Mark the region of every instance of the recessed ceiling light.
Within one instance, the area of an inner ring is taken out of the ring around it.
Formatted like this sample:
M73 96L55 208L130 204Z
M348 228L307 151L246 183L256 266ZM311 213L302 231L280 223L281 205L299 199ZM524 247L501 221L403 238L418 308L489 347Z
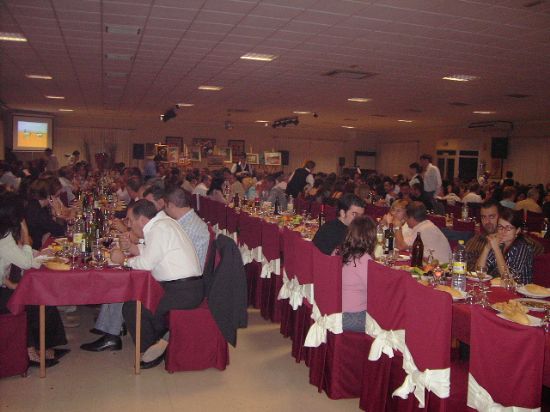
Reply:
M61 100L66 98L63 96L48 95L44 96L49 99L57 99Z
M194 106L194 104L188 103L178 103L175 105L179 108L184 107L190 107Z
M411 123L413 122L413 120L403 119L399 119L398 122Z
M455 74L453 75L449 75L442 78L442 79L452 81L462 82L466 82L479 79L479 77L478 76L459 74Z
M131 61L134 59L134 55L130 54L110 53L106 53L105 55L105 59L109 60L118 61Z
M263 61L269 62L272 61L278 57L279 56L267 54L253 53L247 53L243 55L239 58L246 60Z
M141 27L137 26L123 25L112 24L109 24L105 25L105 32L108 33L114 34L131 35L140 35L141 33Z
M75 110L73 109L67 109L62 108L58 109L58 111L63 112L72 112Z
M26 74L27 79L28 78L35 79L52 80L53 78L52 76L46 75L30 74Z
M354 129L355 127L353 126L343 125L340 127L350 129Z
M259 123L269 123L269 121L267 120L257 120L254 122Z
M18 33L0 32L0 40L6 41L23 42L27 42L27 40L22 34Z
M199 90L214 91L219 91L223 89L224 88L220 86L202 85L198 87Z
M294 114L299 114L304 115L311 114L311 112L309 111L293 111Z
M494 114L497 112L495 111L473 111L474 114L478 114L487 115Z
M351 98L346 99L351 102L356 102L363 103L367 102L371 100L370 98L353 97Z

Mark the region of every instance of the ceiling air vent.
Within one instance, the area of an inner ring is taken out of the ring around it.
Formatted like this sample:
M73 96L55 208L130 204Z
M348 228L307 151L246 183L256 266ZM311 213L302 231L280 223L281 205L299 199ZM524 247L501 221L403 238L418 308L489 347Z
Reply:
M108 33L112 34L133 35L138 35L138 37L141 33L141 27L137 26L122 25L112 24L107 24L105 27L105 32Z
M105 74L107 78L125 78L127 75L128 74L124 72L108 71L104 73Z
M470 104L462 102L451 102L448 104L455 106L461 107L465 106L469 106Z
M509 94L505 95L508 97L521 99L519 98L525 98L530 97L530 95L522 94L514 93L516 94Z
M377 75L377 73L373 73L361 71L351 70L342 70L336 69L323 74L325 76L336 78L350 79L359 80L369 78Z

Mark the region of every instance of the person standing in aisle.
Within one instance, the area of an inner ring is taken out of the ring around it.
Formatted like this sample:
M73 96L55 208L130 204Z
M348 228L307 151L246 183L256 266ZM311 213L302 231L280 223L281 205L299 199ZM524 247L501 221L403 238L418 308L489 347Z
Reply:
M314 185L314 178L312 173L316 165L314 161L309 160L305 162L304 167L296 169L292 175L289 179L286 190L286 194L295 198L303 191L305 187L309 185L310 187Z

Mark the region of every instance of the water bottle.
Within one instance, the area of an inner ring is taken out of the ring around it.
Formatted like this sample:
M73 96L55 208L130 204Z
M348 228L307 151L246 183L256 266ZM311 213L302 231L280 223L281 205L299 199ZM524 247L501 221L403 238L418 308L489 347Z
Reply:
M464 203L461 210L461 217L463 221L467 221L468 219L468 213L469 215L468 207L467 203Z
M294 213L294 200L292 195L290 195L289 198L287 205L287 212L292 213Z
M380 259L384 254L384 239L385 241L384 230L382 226L383 225L378 225L376 235L376 243L374 251L374 255L375 259Z
M453 254L452 273L452 287L458 290L465 292L466 290L466 256L464 244L464 240L459 240L458 244Z

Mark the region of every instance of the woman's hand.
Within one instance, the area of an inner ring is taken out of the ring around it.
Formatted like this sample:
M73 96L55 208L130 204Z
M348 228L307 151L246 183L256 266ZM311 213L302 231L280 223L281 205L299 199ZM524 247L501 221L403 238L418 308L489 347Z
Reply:
M499 249L500 246L499 246L501 242L497 234L492 234L487 237L488 243L491 249L495 250Z
M113 263L118 264L122 264L126 258L122 250L115 248L116 249L112 249L110 253L110 258Z
M8 277L4 277L3 282L3 283L7 288L12 290L16 289L17 285L17 283L12 282Z

